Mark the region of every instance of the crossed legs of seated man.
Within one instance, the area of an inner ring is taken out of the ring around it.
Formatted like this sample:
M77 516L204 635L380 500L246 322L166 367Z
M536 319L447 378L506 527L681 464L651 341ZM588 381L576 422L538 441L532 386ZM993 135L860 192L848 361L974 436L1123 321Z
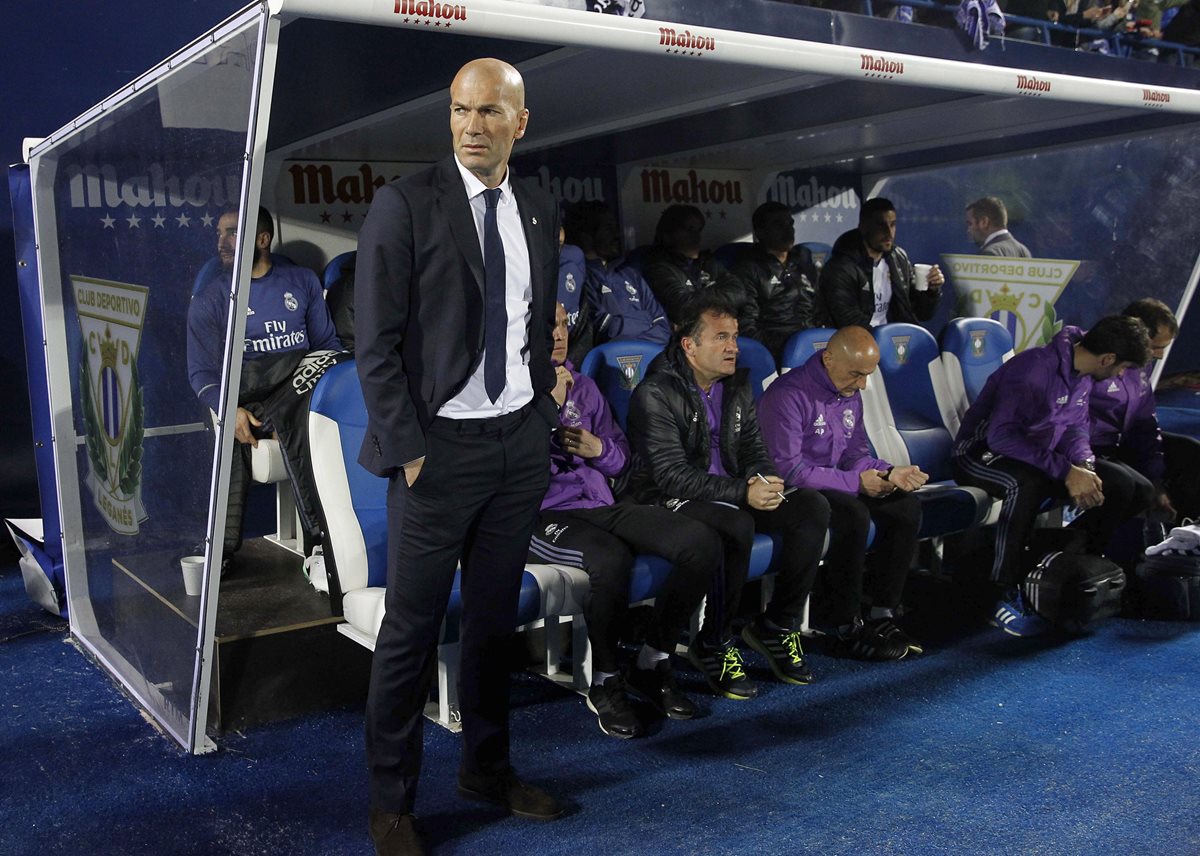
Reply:
M822 490L831 510L831 539L825 562L829 571L826 604L830 624L836 628L833 638L835 652L865 660L897 660L911 653L924 653L921 644L904 632L894 621L911 563L921 516L920 502L913 494L898 490L879 498L833 490ZM871 520L876 524L878 534L871 553L866 553ZM871 602L866 619L861 614L864 586Z
M698 608L720 567L722 548L718 533L699 522L656 506L617 503L593 508L564 510L543 510L530 547L530 562L564 564L582 568L589 576L589 590L584 603L593 668L587 704L596 715L602 732L621 738L638 737L644 730L626 695L627 683L661 714L673 719L691 719L696 713L694 705L677 686L669 658L694 611ZM618 656L618 620L628 606L631 568L638 553L662 556L674 566L656 595L652 620L627 681L621 674Z
M775 510L744 510L719 502L691 501L676 505L678 513L700 520L720 533L724 544L724 571L716 575L707 602L701 630L689 649L689 658L701 670L714 693L733 699L748 699L757 696L757 687L746 674L741 652L732 641L734 620L738 613L756 530L780 534L782 543L776 566L775 589L766 610L743 628L742 636L749 646L763 655L776 678L788 684L808 684L813 677L802 650L800 629L804 607L814 582L829 518L829 504L816 490L800 489L790 494Z
M1065 482L1027 463L1006 457L990 457L989 463L971 453L953 458L955 478L960 484L979 487L1002 502L996 526L996 552L990 578L999 590L999 600L990 623L1015 636L1035 635L1048 629L1046 623L1025 607L1019 587L1039 557L1031 555L1030 542L1035 530L1036 518L1047 500L1070 503L1072 499ZM1072 525L1088 532L1088 552L1101 553L1110 535L1124 522L1147 509L1154 499L1153 485L1129 466L1116 461L1098 458L1093 465L1103 488L1100 503L1086 510Z

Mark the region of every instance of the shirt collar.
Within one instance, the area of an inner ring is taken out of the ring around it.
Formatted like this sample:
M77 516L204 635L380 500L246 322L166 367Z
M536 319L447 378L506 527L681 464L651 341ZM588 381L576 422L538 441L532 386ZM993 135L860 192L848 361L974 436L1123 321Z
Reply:
M992 240L1009 234L1008 230L1005 228L996 231L988 235L984 240L982 245L985 246L992 241Z
M472 172L463 166L455 154L453 158L463 180L468 199L473 199L489 188ZM500 204L505 204L512 199L512 194L510 180L510 171L506 168L505 176L498 188L502 191Z

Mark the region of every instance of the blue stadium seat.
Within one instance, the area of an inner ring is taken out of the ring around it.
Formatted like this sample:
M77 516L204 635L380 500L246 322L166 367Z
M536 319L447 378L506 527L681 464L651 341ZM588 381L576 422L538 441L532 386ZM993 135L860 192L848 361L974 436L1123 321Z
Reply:
M920 537L934 537L969 528L984 522L993 503L983 490L959 486L952 481L950 459L953 437L947 427L946 413L950 405L943 373L940 351L932 335L922 327L912 324L887 324L873 330L880 353L879 370L869 378L863 396L865 425L878 455L896 465L916 464L931 477L929 484L919 492L923 515Z
M737 359L738 368L749 368L749 378L754 400L757 402L770 384L778 377L778 369L773 356L763 344L749 337L738 337L739 352Z
M330 368L315 386L310 402L309 437L314 479L325 520L325 557L332 595L341 597L341 611L346 621L337 630L373 651L384 613L387 537L386 480L370 474L356 462L367 424L367 414L355 365L351 360ZM534 565L526 568L520 594L517 624L524 625L554 616L580 613L583 595L577 580L550 566ZM439 722L449 727L454 720L459 622L462 607L456 575L446 615L445 627L439 648Z
M353 263L356 258L356 251L348 251L337 255L328 262L323 271L322 280L323 288L326 292L334 285L341 276L344 268L348 262Z
M796 331L785 343L781 356L780 371L785 372L803 365L815 353L824 349L832 335L836 332L834 328L815 328Z
M956 434L967 409L979 394L991 373L1012 357L1014 348L1012 335L1003 324L988 318L965 317L952 320L943 331L941 338L941 358L952 407L952 416L946 425L952 434Z
M747 253L755 245L751 242L744 241L727 243L717 248L713 253L714 258L726 269L732 269Z
M626 426L629 403L634 387L641 381L651 362L663 349L659 344L637 340L623 339L609 342L593 347L587 354L579 371L595 381L612 409L614 417L623 430Z
M813 262L819 272L829 257L832 251L832 245L819 242L802 242L798 245L808 249L812 255Z

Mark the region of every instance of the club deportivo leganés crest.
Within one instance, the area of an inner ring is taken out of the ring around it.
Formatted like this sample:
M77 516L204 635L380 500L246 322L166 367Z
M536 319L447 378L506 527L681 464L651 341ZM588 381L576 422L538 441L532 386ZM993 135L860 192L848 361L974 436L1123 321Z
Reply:
M146 287L82 277L71 277L82 338L79 386L89 470L86 480L96 506L111 529L122 534L137 534L139 523L147 518L141 501L141 483L144 428L144 407L142 389L138 376L137 357L148 294Z
M963 315L989 317L1004 325L1013 338L1014 352L1046 344L1063 325L1057 317L1054 306L1081 263L1075 260L1010 258L973 255L944 254L942 258L961 297L959 311Z
M633 390L641 379L640 374L640 365L644 356L638 355L617 356L616 359L621 371L620 387L625 390Z

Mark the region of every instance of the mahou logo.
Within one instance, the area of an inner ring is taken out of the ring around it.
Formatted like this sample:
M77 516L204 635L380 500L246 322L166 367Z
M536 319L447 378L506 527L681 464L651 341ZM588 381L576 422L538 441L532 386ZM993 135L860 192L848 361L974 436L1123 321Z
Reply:
M1142 89L1142 102L1147 105L1154 106L1163 106L1170 103L1170 94L1164 91L1151 89Z
M1023 94L1038 96L1051 91L1051 82L1047 80L1041 79L1028 75L1018 75L1016 88L1018 93Z
M736 180L705 179L700 177L695 170L689 170L684 177L678 177L665 169L643 169L641 175L642 201L646 203L721 204L742 204L744 199L741 182Z
M686 54L697 56L716 50L715 40L713 37L694 34L688 29L678 33L674 28L666 27L659 27L660 45L667 48L666 53Z
M450 28L452 20L466 21L467 17L467 8L462 5L436 2L436 0L395 0L394 14L406 16L404 22L422 23L427 26L431 24L436 27L444 26Z
M904 66L902 62L891 60L885 57L871 54L860 54L861 63L860 68L868 78L876 78L891 79L904 74Z

